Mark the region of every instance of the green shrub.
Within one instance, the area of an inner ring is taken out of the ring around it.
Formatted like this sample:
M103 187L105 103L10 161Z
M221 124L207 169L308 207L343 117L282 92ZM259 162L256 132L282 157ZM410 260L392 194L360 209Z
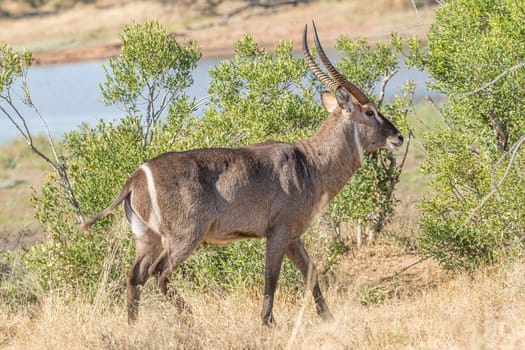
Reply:
M491 263L510 253L522 253L525 224L525 187L523 183L525 164L525 147L517 142L525 133L524 103L525 69L522 56L525 51L522 4L514 1L459 0L445 3L436 10L436 23L432 26L428 35L428 54L425 58L427 68L434 79L433 88L448 95L448 102L442 112L446 125L426 135L424 141L428 156L422 170L430 176L433 195L422 203L422 212L420 245L425 254L438 258L444 266L452 268L471 268L483 263Z

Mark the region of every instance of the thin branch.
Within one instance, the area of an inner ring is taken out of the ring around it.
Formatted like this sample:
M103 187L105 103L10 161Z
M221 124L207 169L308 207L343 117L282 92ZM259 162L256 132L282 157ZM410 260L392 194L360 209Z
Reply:
M223 25L227 24L228 20L232 17L250 8L255 7L261 7L265 9L271 8L288 5L297 5L297 0L292 0L288 1L284 0L285 1L281 1L274 3L262 3L259 1L251 1L247 4L243 6L237 8L225 14L220 21L218 25Z
M20 126L12 117L8 112L9 111L5 110L0 104L0 109L7 117L16 128L19 132L24 138L29 145L31 142L30 135L26 134L26 133ZM25 126L25 130L27 131L27 125L23 125ZM2 96L0 96L0 97L4 97Z
M55 143L51 134L47 123L36 106L34 105L30 99L27 101L29 106L37 116L43 125L45 129L47 138L52 151L54 157L57 164L60 163L60 159L56 150ZM28 92L27 91L27 96L29 96Z
M382 80L380 88L380 91L378 99L378 109L383 103L383 102L385 94L385 90L387 85L392 78L397 74L398 70L397 68L396 68L387 73Z
M389 276L384 277L379 280L379 282L377 282L377 285L381 284L384 282L395 278L402 274L402 273L415 266L429 259L431 257L424 257L426 258L422 258L417 261L406 266L400 270Z
M152 127L154 122L153 115L154 111L153 98L155 92L154 87L149 85L150 84L146 84L148 89L147 105L146 118L146 123L145 128L143 132L142 148L145 150L148 145L148 139L150 135L150 131Z
M31 140L31 136L28 125L23 117L20 112L12 102L9 91L8 90L8 95L7 99L5 96L0 95L0 98L4 99L15 113L16 113L17 117L21 120L23 127L25 131L22 131L20 127L18 125L17 128L28 142L32 141ZM19 125L11 117L9 118L14 124Z
M498 190L501 186L508 175L513 164L518 150L525 142L525 135L522 135L517 142L513 145L509 151L500 157L493 169L493 175L498 165L502 162L505 157L510 154L511 157L503 175L499 182L496 185L492 184L491 186L491 190L480 202L471 212L464 222L464 225L471 221L477 211L483 207L486 203Z
M408 136L406 144L406 148L403 156L402 161L399 166L399 169L403 170L406 161L410 145L413 134L412 130L409 130L408 132Z
M441 118L448 129L451 129L451 127L446 120L446 119L443 114L443 113L439 107L432 98L433 97L427 96L424 98L431 103L436 109L438 111Z
M191 112L196 111L200 106L205 104L208 103L211 96L209 95L207 95L199 99L195 102L195 104L192 109Z
M171 100L175 94L176 93L171 93L171 95L169 91L166 91L163 96L159 105L159 107L157 111L153 117L154 121L155 124L161 116L161 115L168 105L166 102L168 99L168 95L170 100Z
M411 0L411 2L415 12L417 18L420 19L419 12L415 2L415 0Z
M506 75L520 68L525 67L525 62L516 65L505 70L491 81L482 85L482 86L476 89L466 93L457 95L460 97L466 97L472 95L481 91L491 86Z
M399 166L398 168L401 172L404 168L404 167L407 157L412 137L414 136L412 129L408 128L408 138L406 144L406 148L403 157L402 161ZM404 111L404 120L406 120L408 115L409 111L414 108L414 94L413 89L410 95L410 102L409 106L406 107Z

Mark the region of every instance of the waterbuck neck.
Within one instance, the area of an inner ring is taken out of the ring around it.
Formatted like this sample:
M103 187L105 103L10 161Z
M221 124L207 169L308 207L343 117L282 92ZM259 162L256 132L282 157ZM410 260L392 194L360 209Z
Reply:
M362 147L360 138L358 125L339 115L335 114L331 114L322 124L314 135L300 143L311 163L314 171L318 176L318 184L320 193L328 193L331 198L337 194L343 187L356 170L361 167L362 157Z

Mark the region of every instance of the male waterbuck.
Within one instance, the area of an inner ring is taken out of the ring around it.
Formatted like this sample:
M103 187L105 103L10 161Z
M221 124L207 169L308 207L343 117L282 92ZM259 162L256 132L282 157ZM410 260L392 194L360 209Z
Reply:
M180 310L186 305L175 289L168 293L167 285L173 270L189 256L199 244L204 242L221 243L244 238L266 238L265 281L261 320L265 325L273 321L273 300L282 261L285 255L291 260L304 276L307 285L312 291L318 314L325 319L333 318L320 290L315 267L308 255L300 238L314 218L341 189L360 166L363 151L371 152L383 148L398 148L404 141L398 129L379 113L374 105L361 90L340 74L329 61L319 42L314 23L314 39L320 58L330 75L326 74L317 66L307 46L307 26L303 34L303 51L309 68L318 79L336 93L323 92L321 101L330 114L314 135L305 140L289 143L271 141L240 148L214 148L164 153L144 163L129 177L119 195L111 205L100 213L89 218L80 228L86 229L97 220L107 215L122 202L136 242L136 258L127 280L128 307L128 321L136 320L139 295L138 285L143 285L150 276L156 276L161 293L171 298Z

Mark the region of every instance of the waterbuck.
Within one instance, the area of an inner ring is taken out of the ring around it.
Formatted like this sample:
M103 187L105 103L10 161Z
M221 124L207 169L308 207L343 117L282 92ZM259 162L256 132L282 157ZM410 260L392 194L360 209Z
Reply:
M314 218L343 187L352 175L361 165L363 151L369 152L384 148L392 149L403 144L403 137L393 124L383 117L364 93L339 73L330 62L320 44L314 23L314 40L320 58L330 75L323 72L316 64L308 48L306 25L302 35L304 56L309 68L318 79L336 93L322 92L322 103L330 114L314 135L305 140L289 143L271 141L240 148L213 148L164 153L144 163L129 177L119 195L108 208L86 220L81 229L86 229L97 220L109 214L122 202L133 233L136 246L135 262L129 273L127 282L128 318L130 322L136 319L139 296L138 285L143 285L150 276L156 276L161 292L173 300L179 310L186 306L176 290L167 291L167 285L174 269L191 255L198 244L206 242L221 243L244 238L266 238L264 297L261 316L264 324L272 323L274 319L272 312L275 290L283 259L285 254L304 276L307 285L312 291L318 314L324 319L333 318L321 293L314 264L309 257L300 238Z

